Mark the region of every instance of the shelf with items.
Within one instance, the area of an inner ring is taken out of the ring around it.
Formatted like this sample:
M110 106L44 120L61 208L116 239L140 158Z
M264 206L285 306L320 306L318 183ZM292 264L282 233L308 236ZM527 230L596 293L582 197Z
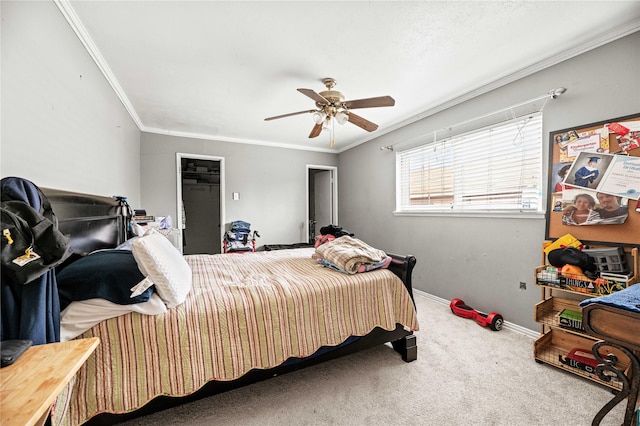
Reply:
M186 165L183 163L182 174L182 184L194 184L215 185L220 184L220 171L219 167L215 166L209 161L202 161L193 159L193 160L187 161Z
M536 361L550 365L593 381L615 390L620 390L623 384L613 377L610 381L601 380L596 373L596 367L597 363L590 352L593 345L597 340L585 336L581 336L563 331L559 329L553 328L535 341L534 346L534 356ZM608 347L607 352L613 354L622 362L627 359L625 355L617 349ZM629 368L629 364L621 364L621 369L625 369ZM609 354L600 353L604 356Z
M582 325L582 308L579 306L580 302L589 298L603 296L623 289L637 282L639 267L638 248L627 247L614 252L624 258L625 265L630 265L626 274L621 274L613 279L600 277L592 279L584 275L562 273L560 269L547 264L547 257L543 250L543 264L535 269L535 284L541 288L541 301L536 304L534 310L534 320L540 324L540 336L534 344L534 356L535 360L581 376L615 390L620 390L623 385L617 380L601 380L595 371L595 362L591 353L591 348L597 340L587 334ZM623 369L629 368L627 357L615 348L606 348L623 363ZM603 253L612 253L606 249ZM601 273L601 265L597 265ZM621 260L618 264L624 264Z
M545 299L535 305L534 320L539 323L552 327L561 328L568 332L577 333L584 333L584 329L582 325L581 316L581 310L578 300L568 299L557 297Z
M219 171L215 172L203 172L187 171L183 171L182 180L183 184L206 184L210 185L215 184L220 184L220 175Z
M603 248L599 245L599 248L585 250L588 254L605 253L610 253L609 250L615 250L615 257L608 254L594 257L600 277L592 279L580 274L561 273L559 268L548 265L545 253L543 251L543 265L535 268L535 281L537 285L550 288L555 288L567 292L595 297L605 295L620 290L638 282L640 271L640 256L638 247L611 247ZM614 262L607 262L610 258L615 258ZM624 270L620 266L624 264Z
M535 278L536 285L550 289L556 289L568 293L593 297L603 296L623 289L635 283L635 276L633 275L624 280L620 280L607 278L601 278L592 279L580 274L573 274L561 273L556 267L546 265L537 267L535 271L536 275Z

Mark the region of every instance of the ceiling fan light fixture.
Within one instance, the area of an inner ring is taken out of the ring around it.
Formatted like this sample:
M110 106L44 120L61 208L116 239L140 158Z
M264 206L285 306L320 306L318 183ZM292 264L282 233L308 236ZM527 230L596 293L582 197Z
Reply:
M326 117L326 114L322 111L318 111L313 114L313 119L316 124L320 124L323 123Z
M336 113L335 118L340 125L341 125L345 124L348 120L348 116L344 111L340 111Z
M331 129L333 128L332 123L333 123L332 118L331 116L326 116L323 123L323 130Z

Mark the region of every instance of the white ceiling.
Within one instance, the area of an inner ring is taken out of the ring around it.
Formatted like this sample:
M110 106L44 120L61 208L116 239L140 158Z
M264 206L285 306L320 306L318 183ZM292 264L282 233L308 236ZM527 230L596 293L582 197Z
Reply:
M640 1L302 1L84 1L54 0L81 38L143 131L221 140L328 150L329 137L326 131L314 139L307 138L314 124L310 113L266 122L266 117L315 108L313 101L295 89L325 90L321 80L329 76L337 80L336 88L349 100L387 95L394 97L396 106L353 111L381 127L371 134L350 123L336 127L334 153L362 143L456 101L507 82L511 76L577 54L640 29Z

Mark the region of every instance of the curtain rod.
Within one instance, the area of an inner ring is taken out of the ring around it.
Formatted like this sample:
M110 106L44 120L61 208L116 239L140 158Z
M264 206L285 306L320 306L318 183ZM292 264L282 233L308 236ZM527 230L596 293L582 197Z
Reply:
M547 99L538 112L541 112L544 108L549 99L555 99L565 93L568 89L562 87L551 90L545 94L501 109L496 111L461 122L435 130L433 132L434 138L433 142L437 141L437 132L445 130L450 130L455 127L457 127L501 113L525 105L544 99ZM397 144L389 145L379 148L382 150L393 151L396 145L402 145L405 143L401 143Z
M435 130L434 132L445 130L450 130L453 128L492 116L503 112L508 111L521 106L526 105L539 100L546 99L545 103L542 106L539 111L542 111L546 105L547 101L550 99L554 99L563 94L568 90L563 87L559 87L559 88L551 90L544 95L521 102L501 109L484 115L480 116L461 122L439 129Z

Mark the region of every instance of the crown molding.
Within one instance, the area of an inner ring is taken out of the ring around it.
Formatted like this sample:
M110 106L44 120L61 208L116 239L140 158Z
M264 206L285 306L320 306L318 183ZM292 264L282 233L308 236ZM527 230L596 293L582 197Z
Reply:
M111 71L109 66L90 36L74 10L69 0L53 0L62 14L106 79L126 109L137 126L139 130L143 130L144 126L133 106L116 78Z

